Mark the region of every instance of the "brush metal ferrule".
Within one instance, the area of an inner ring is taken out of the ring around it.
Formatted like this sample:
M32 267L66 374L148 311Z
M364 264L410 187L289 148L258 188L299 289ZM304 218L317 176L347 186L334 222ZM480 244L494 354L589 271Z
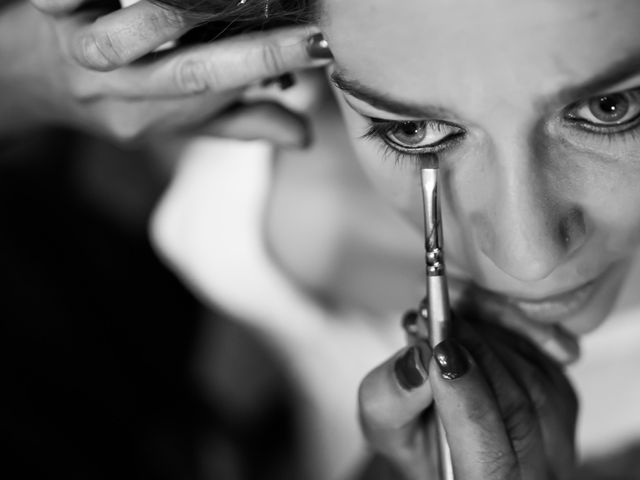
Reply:
M440 215L440 207L438 199L438 184L439 170L432 168L423 168L421 171L421 182L423 201L426 262L428 276L436 276L444 274L444 261L442 235L442 225Z

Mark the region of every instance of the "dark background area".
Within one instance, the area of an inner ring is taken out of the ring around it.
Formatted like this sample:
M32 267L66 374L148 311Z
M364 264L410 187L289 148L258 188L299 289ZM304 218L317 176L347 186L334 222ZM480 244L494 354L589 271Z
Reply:
M283 393L269 391L244 422L240 411L228 416L227 399L204 398L192 372L191 357L204 318L212 318L156 258L147 240L146 217L164 184L141 149L124 150L63 130L31 132L0 144L0 316L2 320L3 384L2 430L9 446L4 469L13 478L119 479L274 478L297 478L284 463L290 442L290 409ZM268 369L264 351L248 335L236 332L233 337L253 350L262 367L252 371L256 376ZM212 319L222 333L233 324L218 313ZM250 360L234 368L251 371L256 365ZM251 375L246 371L231 371L232 375ZM109 194L117 197L115 202L104 201Z

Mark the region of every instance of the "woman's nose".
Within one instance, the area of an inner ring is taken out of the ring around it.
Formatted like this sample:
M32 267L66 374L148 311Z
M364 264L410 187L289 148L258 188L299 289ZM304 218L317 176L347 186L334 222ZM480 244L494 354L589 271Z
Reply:
M502 169L501 175L493 177L494 181L488 183L489 190L488 201L483 208L475 211L471 216L473 235L481 251L499 268L513 278L523 281L535 281L545 278L564 262L568 255L582 245L586 236L585 216L579 207L563 202L562 194L552 193L554 189L549 184L550 179L543 176L541 172L523 165L519 168L512 166L508 169Z

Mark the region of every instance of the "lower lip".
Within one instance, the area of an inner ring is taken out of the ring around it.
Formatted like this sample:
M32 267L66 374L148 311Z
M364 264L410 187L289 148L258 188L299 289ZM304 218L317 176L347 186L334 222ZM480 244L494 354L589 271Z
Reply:
M533 301L506 297L505 302L516 308L529 319L542 323L556 323L582 309L590 301L600 283L600 278L584 285L573 291L548 299Z

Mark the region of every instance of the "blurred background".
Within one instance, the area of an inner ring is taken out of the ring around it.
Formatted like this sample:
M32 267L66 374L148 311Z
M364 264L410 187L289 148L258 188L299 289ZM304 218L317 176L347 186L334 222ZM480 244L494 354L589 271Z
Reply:
M39 478L59 475L68 479L187 479L304 478L295 466L287 379L283 377L272 355L236 324L217 312L206 311L157 259L147 240L147 216L167 180L143 146L125 149L65 130L35 131L0 142L0 315L3 327L4 376L2 428L9 447L5 457L10 478ZM205 371L193 353L201 347L210 353ZM239 358L239 349L252 353Z

